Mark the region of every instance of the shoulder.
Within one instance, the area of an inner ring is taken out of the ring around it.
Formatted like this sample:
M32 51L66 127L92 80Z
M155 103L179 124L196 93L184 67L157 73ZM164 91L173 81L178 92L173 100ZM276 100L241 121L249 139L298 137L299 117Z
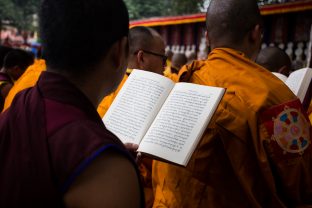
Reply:
M76 153L82 153L86 155L90 154L90 153L95 151L101 147L110 146L114 146L121 149L119 150L124 150L124 146L117 137L107 130L104 125L102 125L90 120L80 119L82 120L77 120L66 124L54 133L49 138L49 143L52 148L59 149L61 148L65 150L68 148L72 149ZM68 152L64 151L64 153L68 154Z
M74 176L78 174L90 164L94 160L101 155L108 151L112 151L122 155L130 159L130 156L121 142L103 126L93 121L81 119L83 120L77 120L66 124L51 135L48 139L48 144L51 156L52 164L59 179L59 185L65 189L72 181Z
M192 63L185 65L181 68L178 75L177 80L181 82L189 82L191 78L193 75L193 73L199 70L200 70L205 67L206 63L206 61L193 61Z
M78 176L65 194L64 199L67 206L72 207L76 206L83 207L92 207L92 204L100 204L104 207L139 207L142 200L139 180L135 169L129 160L121 155L111 151L108 151L104 154L103 154L97 158Z

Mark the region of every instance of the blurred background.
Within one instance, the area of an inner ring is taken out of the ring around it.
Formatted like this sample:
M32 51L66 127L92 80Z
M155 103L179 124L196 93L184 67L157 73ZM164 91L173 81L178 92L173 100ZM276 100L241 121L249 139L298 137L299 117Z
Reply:
M209 47L205 39L205 11L209 4L210 0L123 0L126 2L131 20L130 27L142 25L155 28L163 37L167 45L167 49L177 53L185 53L186 55L195 52L199 59L204 59L209 51ZM309 37L312 21L312 0L259 0L258 2L265 22L263 43L262 48L273 45L282 48L292 58L294 69L301 68L305 64L308 51ZM1 45L22 48L29 50L38 55L40 50L40 38L38 35L38 17L37 12L40 4L40 0L0 0L0 17Z

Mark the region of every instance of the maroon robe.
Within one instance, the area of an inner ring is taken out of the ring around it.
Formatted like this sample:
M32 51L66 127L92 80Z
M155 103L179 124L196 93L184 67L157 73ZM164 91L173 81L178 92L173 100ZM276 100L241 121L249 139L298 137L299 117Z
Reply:
M108 149L113 149L133 161L120 141L106 129L96 110L86 96L82 93L73 85L60 75L48 72L43 72L36 86L21 92L17 96L14 100L10 109L9 109L0 116L0 207L63 207L63 195L68 189L78 175L98 156Z
M8 83L13 85L13 82L11 78L7 73L1 72L0 73L0 88L1 90L3 86L4 87L7 83L8 85ZM5 96L4 98L1 92L0 94L0 112L2 111L4 104L5 100Z

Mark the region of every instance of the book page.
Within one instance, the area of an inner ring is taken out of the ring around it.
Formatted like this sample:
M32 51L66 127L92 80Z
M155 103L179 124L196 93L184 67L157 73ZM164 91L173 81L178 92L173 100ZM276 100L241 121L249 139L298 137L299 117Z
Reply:
M130 143L139 144L158 112L174 85L174 84L170 79L154 73L141 70L133 70L108 111L104 116L103 121L107 129L113 133L124 143Z
M148 153L175 163L182 165L186 165L197 145L200 139L219 103L224 93L225 89L198 85L187 83L177 83L157 116L155 120L140 144L138 151Z
M285 83L287 79L287 76L284 75L280 73L275 72L271 72L282 81Z
M296 71L292 72L288 78L285 83L299 99L303 102L306 92L311 80L312 73L312 69L307 68L303 68Z

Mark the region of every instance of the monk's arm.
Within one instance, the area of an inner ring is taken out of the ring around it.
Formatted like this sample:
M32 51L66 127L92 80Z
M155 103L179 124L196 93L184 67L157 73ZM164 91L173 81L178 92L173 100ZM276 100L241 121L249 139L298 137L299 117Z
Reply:
M66 207L92 208L105 207L130 207L128 208L136 207L140 207L140 192L139 183L135 169L129 160L122 156L112 151L111 152L107 152L98 158L79 176L77 178L64 197Z

